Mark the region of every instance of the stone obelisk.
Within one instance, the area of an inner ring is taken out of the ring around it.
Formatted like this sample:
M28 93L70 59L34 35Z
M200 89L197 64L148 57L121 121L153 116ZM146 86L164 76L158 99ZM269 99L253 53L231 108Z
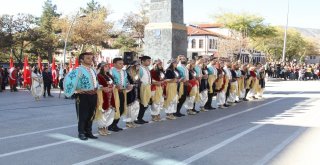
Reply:
M145 27L144 44L144 54L150 56L154 59L159 59L167 61L180 55L187 55L187 29L184 23L183 8L183 0L151 0L150 7L150 23Z

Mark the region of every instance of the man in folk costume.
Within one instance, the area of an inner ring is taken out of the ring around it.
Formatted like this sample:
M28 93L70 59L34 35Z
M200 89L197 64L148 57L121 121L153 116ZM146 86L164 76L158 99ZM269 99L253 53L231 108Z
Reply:
M161 121L160 112L162 108L164 103L163 92L163 86L165 78L165 73L163 69L163 65L161 60L159 59L154 62L153 69L149 72L151 73L152 81L153 82L151 87L152 95L152 102L151 111L152 121L157 121L155 122Z
M177 69L179 71L179 75L182 80L180 81L179 86L179 99L177 107L177 112L175 113L174 114L175 117L181 117L186 115L181 113L181 109L186 100L188 91L187 92L189 77L189 72L186 66L187 64L187 60L185 56L181 55L179 55L177 59L178 62Z
M232 76L230 80L230 89L229 91L230 93L227 101L231 103L239 103L238 88L238 79L239 77L236 72L237 68L237 64L232 64L231 70L230 71Z
M248 66L250 65L243 65L241 69L241 72L244 79L244 83L245 93L243 100L244 101L248 101L247 96L250 90L250 87L252 78L249 73Z
M2 92L2 85L4 82L4 74L3 67L4 66L0 65L0 92Z
M148 108L149 103L151 98L151 88L152 80L150 72L148 67L150 66L151 62L151 57L147 56L143 56L139 59L141 59L141 65L139 70L140 86L139 90L140 96L140 107L139 112L136 123L139 124L149 123L148 122L143 119L145 112Z
M196 62L195 68L194 69L196 73L196 77L197 77L199 83L199 87L200 101L198 102L200 105L200 110L202 111L206 111L208 110L204 109L204 105L206 104L208 97L207 93L207 89L208 85L207 84L207 80L208 76L207 71L205 64L205 62L202 56L199 56ZM194 111L198 113L200 112L198 111Z
M117 132L123 130L123 129L118 127L117 125L119 121L122 114L126 114L127 108L127 100L126 102L127 96L126 98L127 91L131 91L133 87L133 86L128 83L127 73L123 68L124 63L122 58L118 57L113 59L113 67L110 71L111 76L112 75L114 82L113 82L115 86L114 91L114 96L112 102L112 106L115 107L115 115L113 123L108 127L108 130Z
M230 105L226 103L228 103L228 99L230 96L230 91L232 78L231 69L231 64L230 62L226 62L225 67L224 65L223 69L225 73L225 80L226 78L225 89L224 88L226 96L226 101L224 105L226 107L230 106Z
M257 92L259 84L259 81L258 76L256 71L257 71L255 66L254 66L249 69L249 73L251 78L251 83L249 80L250 87L249 85L249 89L250 89L248 94L250 98L254 99L258 99L254 96L258 93Z
M19 91L17 89L17 84L18 80L17 82L18 74L18 70L14 67L13 67L9 69L9 80L10 90L11 92L15 92Z
M97 139L97 137L92 134L92 124L95 114L97 103L97 90L99 85L97 80L95 71L92 67L93 61L93 54L89 52L86 52L79 55L79 61L81 62L81 66L75 69L68 73L64 80L64 94L68 97L72 96L75 92L76 96L76 107L78 118L78 130L79 134L78 136L80 140L88 140L88 138Z
M256 64L255 72L256 76L256 81L255 79L254 85L255 85L253 90L254 90L253 100L254 99L258 99L260 93L262 89L260 83L261 77L259 76L261 76L260 72L262 67L263 66L259 63Z
M238 78L237 80L238 84L238 94L237 94L239 98L240 102L242 100L244 100L245 96L245 91L246 93L245 86L245 78L244 71L243 73L241 68L240 70L239 63L235 71ZM242 69L244 65L242 65L241 67Z
M111 100L113 96L113 82L112 77L109 72L110 68L109 64L103 62L99 64L98 63L98 67L97 72L98 70L97 78L98 82L101 87L97 94L98 94L98 106L97 106L95 119L98 125L98 133L103 136L110 134L107 129L112 123L114 119L115 112L114 107L111 106Z
M195 65L195 61L193 60L189 60L187 66L186 66L188 70L189 75L188 78L189 78L188 82L187 95L188 93L186 100L184 104L184 106L187 110L188 115L193 115L197 114L194 109L195 107L195 102L197 102L200 100L199 91L199 83L197 79L195 70L194 69Z
M177 61L174 59L172 59L168 61L168 66L166 70L165 76L165 80L166 82L164 96L165 94L165 100L164 105L165 111L167 116L165 117L169 120L173 120L177 118L172 114L176 113L177 106L178 102L178 87L177 83L181 82L180 81L179 73L178 72L176 68L177 66Z
M213 56L212 58L211 56L209 64L207 65L208 77L208 99L206 103L204 108L209 110L213 110L216 108L212 107L212 100L215 93L215 82L217 78L217 70L215 66L216 65L216 61Z
M257 95L258 95L258 97L262 98L263 96L264 91L265 87L265 82L266 72L264 67L261 67L260 70L259 74L260 76L259 82L260 88Z
M136 126L134 123L138 115L140 106L138 98L139 90L138 85L139 87L139 77L140 63L136 61L133 61L131 65L128 66L126 70L127 72L127 76L129 83L133 85L133 87L131 91L127 92L127 99L126 97L127 105L127 112L125 117L124 120L126 123L126 127L129 128L135 128Z
M225 73L223 69L224 65L224 62L222 61L216 63L217 75L218 76L216 81L215 84L216 84L215 87L217 94L217 103L218 107L223 109L227 107L224 106L226 102L226 88L227 84L226 77Z

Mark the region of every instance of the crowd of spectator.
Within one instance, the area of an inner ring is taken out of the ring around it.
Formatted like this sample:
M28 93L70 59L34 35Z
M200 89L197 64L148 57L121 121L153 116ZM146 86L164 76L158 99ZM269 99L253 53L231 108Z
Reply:
M317 64L311 64L292 62L294 61L290 62L285 62L287 63L281 62L269 62L265 64L265 67L268 77L275 78L280 78L284 80L297 80L301 81L306 80L319 80L320 76L320 72L319 71L320 67L319 63Z

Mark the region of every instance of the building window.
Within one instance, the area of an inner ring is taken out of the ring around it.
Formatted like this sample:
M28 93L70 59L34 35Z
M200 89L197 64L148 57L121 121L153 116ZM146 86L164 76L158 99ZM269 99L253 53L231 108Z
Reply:
M203 46L204 42L203 39L200 39L199 42L199 48L203 48L204 44Z
M213 40L214 39L210 39L209 42L209 49L214 49Z
M210 39L209 42L209 49L217 49L217 44L216 40L212 39Z
M192 39L191 44L191 48L194 48L192 49L196 48L196 40L194 39Z
M218 40L214 40L214 45L215 49L218 49Z

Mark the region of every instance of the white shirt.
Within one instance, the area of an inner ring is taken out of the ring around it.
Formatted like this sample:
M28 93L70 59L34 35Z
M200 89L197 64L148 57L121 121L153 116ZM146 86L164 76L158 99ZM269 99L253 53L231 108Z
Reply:
M150 72L148 68L143 66L140 66L140 68L143 74L142 73L142 77L139 73L140 77L140 81L142 84L146 84L150 85L151 83L151 77Z
M230 81L232 79L232 75L230 69L225 66L224 69L224 70L226 73L226 75Z
M96 75L92 68L90 68L90 73L93 80L92 79L94 87L95 88L99 87L98 86L97 79L96 80Z

